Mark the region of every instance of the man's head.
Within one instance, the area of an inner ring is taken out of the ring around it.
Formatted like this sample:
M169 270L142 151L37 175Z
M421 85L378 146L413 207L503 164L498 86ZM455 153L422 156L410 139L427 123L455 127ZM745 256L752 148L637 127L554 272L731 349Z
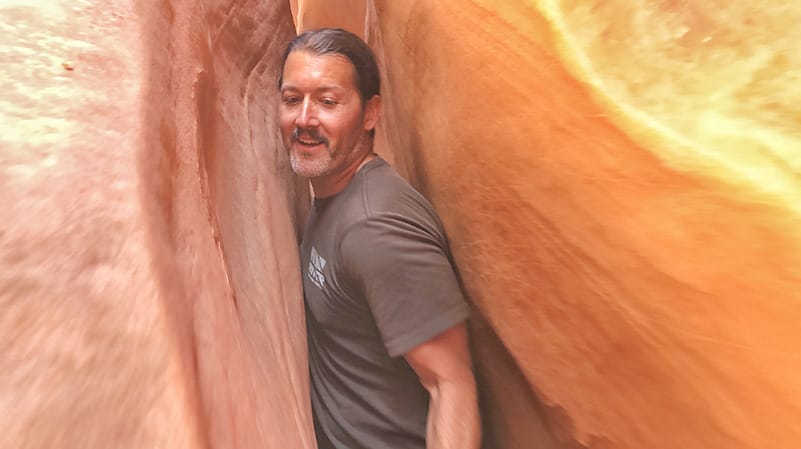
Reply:
M294 39L286 49L278 82L281 95L279 112L281 129L285 146L289 152L293 170L302 176L314 178L336 174L354 161L372 151L372 136L380 111L380 78L373 53L357 35L338 29L321 29L305 32Z
M341 29L327 28L314 30L306 31L292 40L287 47L283 56L281 69L278 82L280 90L283 83L284 70L289 54L295 51L306 51L316 56L329 55L338 55L346 57L355 69L355 83L364 104L375 95L380 95L380 76L374 54L364 41L354 34Z

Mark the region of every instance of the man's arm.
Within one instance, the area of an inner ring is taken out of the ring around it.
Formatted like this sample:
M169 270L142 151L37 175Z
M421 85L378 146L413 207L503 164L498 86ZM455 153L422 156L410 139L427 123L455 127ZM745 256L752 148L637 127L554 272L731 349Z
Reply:
M461 323L428 341L417 346L405 354L405 358L420 378L421 383L430 395L426 437L426 449L478 449L481 441L481 433L476 384L473 373L465 323Z

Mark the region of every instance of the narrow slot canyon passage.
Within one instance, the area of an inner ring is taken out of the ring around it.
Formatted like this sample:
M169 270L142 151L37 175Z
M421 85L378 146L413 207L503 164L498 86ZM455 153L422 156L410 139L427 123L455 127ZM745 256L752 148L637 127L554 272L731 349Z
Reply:
M384 108L377 135L377 150L434 205L441 216L473 315L470 328L487 449L795 448L801 440L801 184L801 58L795 48L801 39L801 7L772 1L758 5L746 2L511 1L399 2L372 0L165 0L157 2L75 0L0 0L0 197L10 218L0 223L0 448L313 448L303 301L297 249L311 194L305 181L292 174L277 126L278 72L284 47L298 32L324 26L343 27L363 37L379 57Z

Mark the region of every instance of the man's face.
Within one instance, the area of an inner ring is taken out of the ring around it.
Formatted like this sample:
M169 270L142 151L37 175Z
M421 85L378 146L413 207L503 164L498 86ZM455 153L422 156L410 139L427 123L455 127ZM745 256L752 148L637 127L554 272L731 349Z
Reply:
M289 54L284 68L279 113L280 126L285 146L289 152L291 164L294 171L303 177L314 178L337 174L347 163L366 137L366 131L373 126L367 124L358 91L355 85L355 69L348 59L340 55L316 55L299 49Z

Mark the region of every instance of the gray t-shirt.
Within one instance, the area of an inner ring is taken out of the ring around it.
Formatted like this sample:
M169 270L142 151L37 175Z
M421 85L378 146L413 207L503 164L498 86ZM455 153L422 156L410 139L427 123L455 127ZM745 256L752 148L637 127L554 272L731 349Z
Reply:
M319 449L373 449L377 448L424 449L429 396L402 354L466 319L469 313L452 266L443 228L431 205L385 162L378 157L365 164L342 192L334 196L316 200L308 220L300 250L307 318L312 403Z

